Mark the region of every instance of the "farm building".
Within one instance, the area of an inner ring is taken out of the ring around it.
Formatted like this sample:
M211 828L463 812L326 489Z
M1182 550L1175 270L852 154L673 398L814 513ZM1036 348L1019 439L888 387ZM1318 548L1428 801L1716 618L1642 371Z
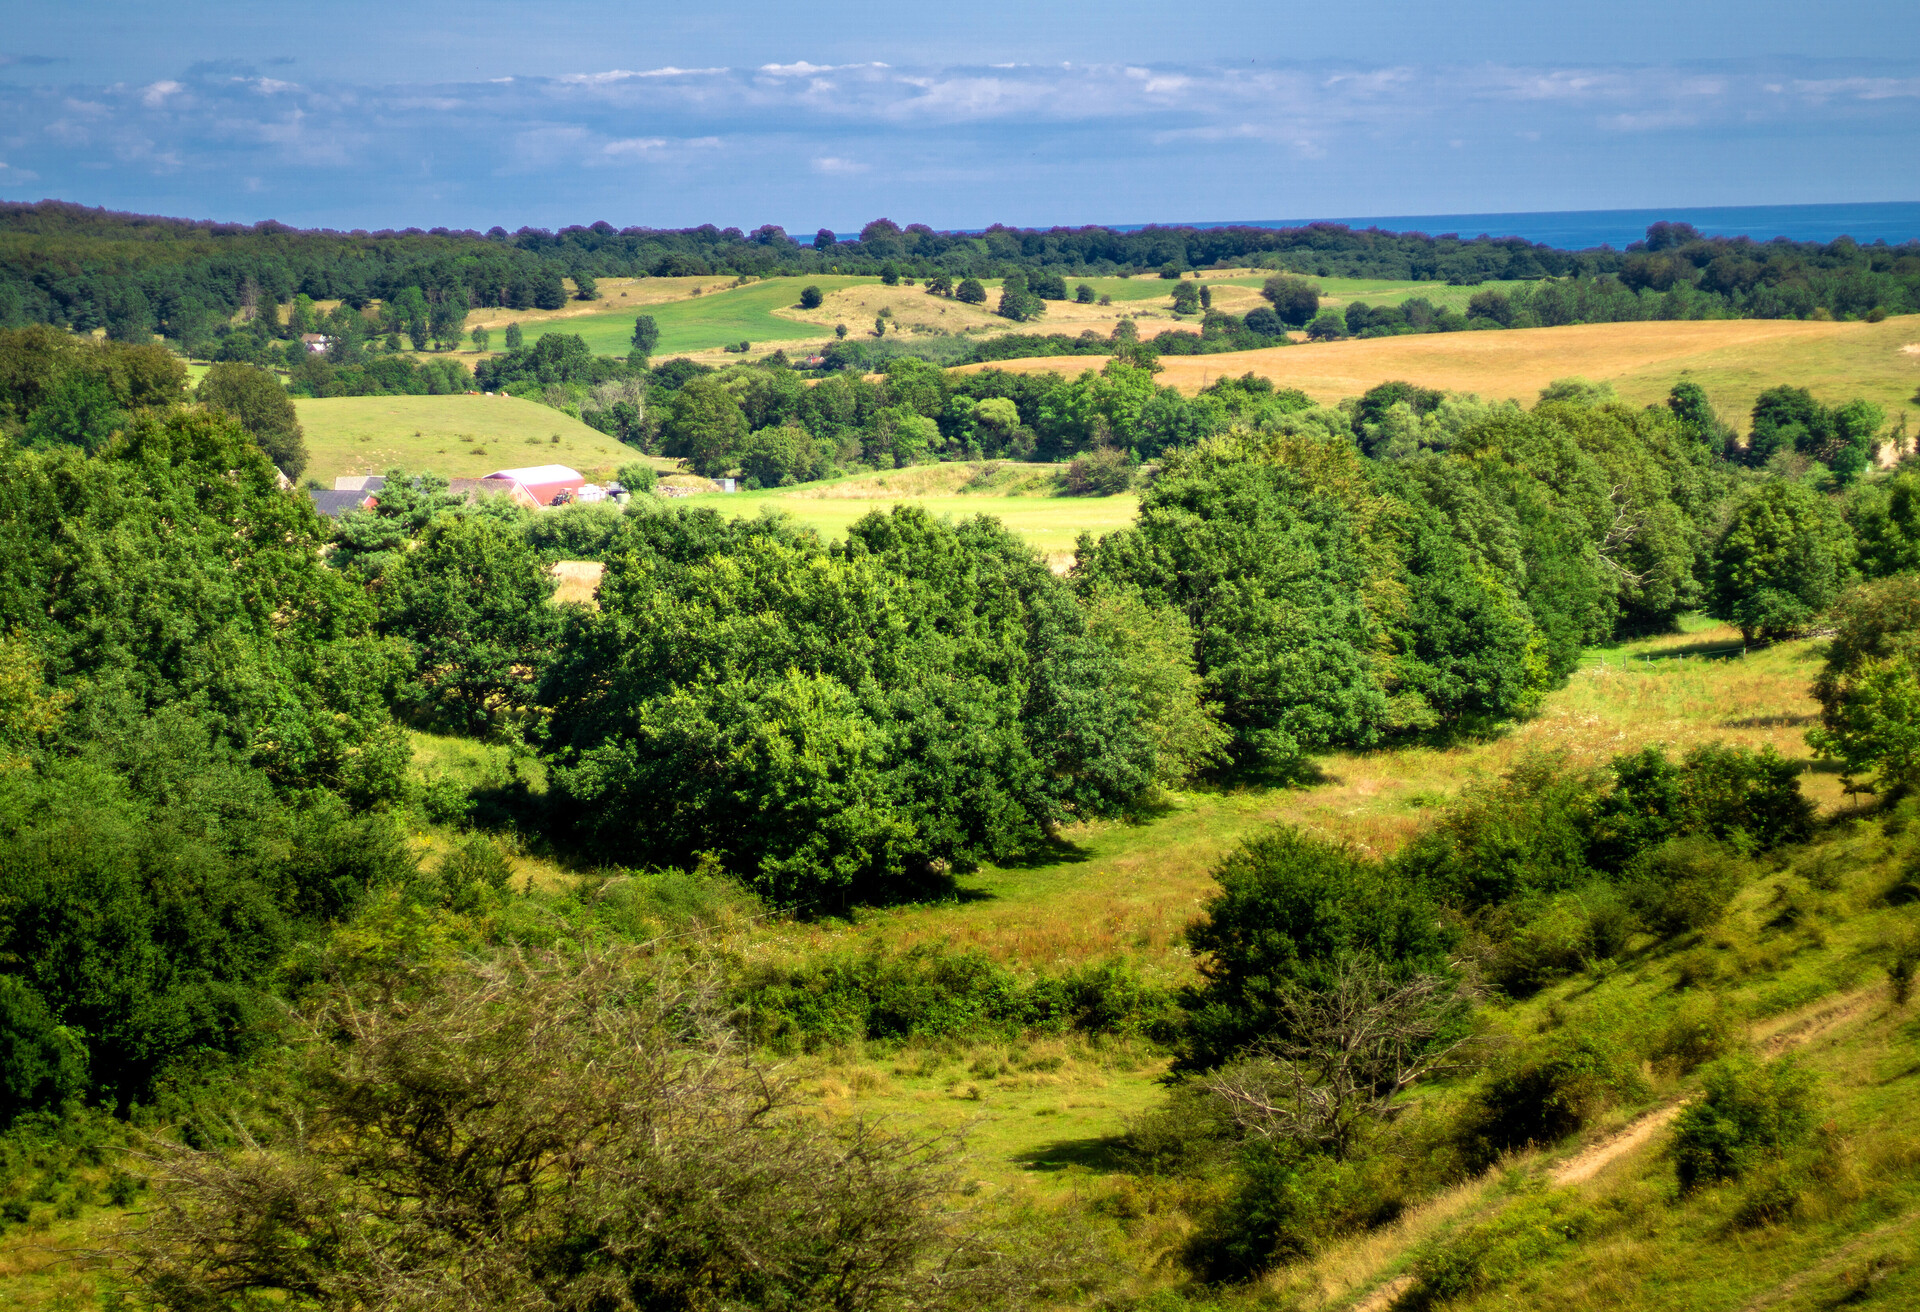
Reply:
M351 509L364 508L373 503L374 498L364 490L354 489L335 490L310 490L308 494L318 512L327 517L336 519Z
M330 491L314 491L309 494L321 512L335 518L352 507L371 508L377 504L386 480L384 475L336 476L334 489ZM448 480L448 491L461 496L469 503L486 496L506 496L526 509L539 510L543 504L518 481L495 478L456 478Z
M559 493L566 492L571 497L586 483L584 476L571 468L561 465L546 465L496 471L486 476L487 481L498 480L518 485L541 506L551 506Z

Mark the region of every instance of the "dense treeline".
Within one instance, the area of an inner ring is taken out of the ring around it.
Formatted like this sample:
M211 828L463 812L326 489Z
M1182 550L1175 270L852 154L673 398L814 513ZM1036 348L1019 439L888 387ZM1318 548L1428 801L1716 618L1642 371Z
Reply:
M180 343L203 343L243 308L273 312L297 298L408 307L385 326L425 341L455 338L467 307L557 308L572 294L590 297L596 277L725 274L752 277L835 272L966 280L1015 275L1040 287L1066 277L1254 265L1319 276L1409 279L1473 284L1489 280L1573 279L1537 304L1498 311L1547 323L1624 317L1605 302L1652 292L1668 317L1710 313L1757 317L1899 313L1920 308L1920 252L1916 247L1704 238L1686 224L1659 223L1627 250L1563 251L1518 239L1396 233L1319 223L1300 228L1014 229L999 225L977 234L936 232L924 225L875 220L852 242L823 231L799 242L778 228L617 229L603 221L558 231L301 232L271 221L249 226L116 214L50 201L0 207L0 327L39 321L137 342L157 331Z

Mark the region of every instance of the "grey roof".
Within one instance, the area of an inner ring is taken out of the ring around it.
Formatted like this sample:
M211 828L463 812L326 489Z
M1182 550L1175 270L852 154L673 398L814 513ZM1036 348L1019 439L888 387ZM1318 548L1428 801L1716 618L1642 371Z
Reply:
M368 494L362 491L322 490L309 490L308 494L318 512L330 518L338 518L348 510L357 508Z

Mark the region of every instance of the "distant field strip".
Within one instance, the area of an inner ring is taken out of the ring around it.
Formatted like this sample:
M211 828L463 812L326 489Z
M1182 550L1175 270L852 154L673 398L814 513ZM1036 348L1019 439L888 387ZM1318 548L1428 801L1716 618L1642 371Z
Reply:
M775 278L679 300L522 325L529 342L548 332L578 333L596 355L624 355L629 351L635 316L644 313L653 317L660 333L656 356L713 349L745 340L758 342L818 339L831 335L831 327L779 316L773 311L796 306L803 288L814 284L827 293L862 283L878 285L878 278L822 276L806 278Z
M1808 387L1828 403L1861 395L1896 412L1911 406L1920 380L1920 355L1902 349L1920 338L1920 316L1905 316L1878 324L1758 320L1654 322L1403 336L1308 344L1205 356L1163 357L1160 381L1192 394L1212 379L1251 372L1302 390L1318 402L1333 402L1391 379L1500 399L1532 400L1549 381L1573 375L1612 383L1626 401L1648 402L1660 399L1683 374L1702 385L1724 416L1745 416L1760 389L1784 382ZM1104 364L1104 357L1053 357L975 366L1074 374Z

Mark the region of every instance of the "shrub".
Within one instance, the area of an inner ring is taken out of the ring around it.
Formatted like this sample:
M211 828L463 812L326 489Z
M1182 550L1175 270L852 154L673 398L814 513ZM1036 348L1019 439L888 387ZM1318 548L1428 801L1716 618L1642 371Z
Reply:
M1710 1003L1694 1000L1682 1006L1669 1021L1653 1044L1650 1055L1657 1063L1682 1073L1689 1073L1710 1062L1743 1049L1747 1039L1745 1022L1717 996Z
M258 1141L223 1158L168 1145L155 1147L157 1195L146 1226L131 1238L127 1271L144 1304L177 1312L204 1307L213 1288L240 1305L385 1306L722 1307L945 1308L1001 1305L1025 1274L971 1243L949 1205L956 1184L940 1146L901 1139L875 1125L798 1114L791 1084L759 1066L722 1026L723 999L663 961L641 966L525 957L442 972L398 1000L381 990L315 1000L304 1068Z
M1593 881L1587 854L1600 787L1596 779L1562 770L1556 763L1537 759L1525 762L1494 786L1469 790L1465 802L1449 810L1434 828L1410 844L1394 862L1405 877L1432 890L1434 894L1468 910L1501 903L1526 894L1564 892Z
M1103 446L1094 448L1075 457L1066 470L1064 480L1067 491L1075 495L1109 496L1126 491L1132 484L1136 468L1125 450Z
M1487 1156L1533 1144L1551 1144L1577 1131L1609 1107L1646 1097L1650 1090L1634 1059L1613 1038L1586 1031L1561 1033L1539 1049L1511 1060L1491 1077L1467 1121Z
M1745 880L1746 868L1739 855L1703 836L1672 839L1636 858L1623 879L1629 900L1651 930L1664 936L1702 929L1718 922Z
M1229 1194L1189 1240L1182 1257L1206 1281L1244 1280L1277 1265L1304 1258L1341 1233L1382 1224L1395 1218L1404 1206L1399 1180L1402 1174L1390 1159L1342 1160L1318 1154L1300 1154L1274 1144L1260 1143L1246 1149Z
M1519 1278L1564 1244L1582 1239L1595 1229L1595 1214L1570 1192L1554 1193L1523 1199L1490 1221L1465 1228L1453 1236L1428 1244L1416 1254L1412 1270L1415 1284L1393 1306L1403 1310L1421 1310L1479 1293Z
M1616 893L1602 885L1596 885L1580 893L1561 895L1533 905L1532 914L1504 933L1496 932L1496 945L1486 964L1488 979L1511 997L1527 997L1554 979L1584 969L1589 962L1616 957L1625 947L1633 929L1631 913Z
M470 834L445 854L433 869L431 890L440 904L459 914L469 913L478 908L490 895L499 893L507 887L513 872L511 862L492 840L481 834Z
M1333 979L1344 961L1365 953L1399 973L1446 973L1451 935L1423 890L1344 846L1318 839L1285 825L1240 846L1214 874L1220 890L1204 906L1204 918L1188 930L1188 944L1204 955L1199 966L1204 982L1181 998L1190 1018L1189 1046L1182 1065L1203 1070L1218 1065L1246 1046L1272 1034L1285 1012L1285 992L1296 986L1319 987Z
M801 290L800 297L800 304L803 309L816 309L823 303L824 297L820 288L816 285L808 285Z
M1674 1152L1679 1181L1684 1191L1704 1184L1741 1177L1764 1160L1777 1159L1784 1150L1804 1140L1813 1126L1818 1094L1817 1075L1789 1056L1765 1064L1744 1053L1723 1058L1707 1069L1704 1097L1683 1110L1675 1125Z
M1801 792L1798 765L1779 756L1769 745L1756 752L1720 744L1706 744L1692 750L1677 764L1657 745L1613 760L1614 787L1597 804L1590 862L1599 869L1618 871L1642 851L1678 835L1704 835L1745 852L1763 851L1811 837L1816 808Z
M616 476L617 481L630 493L638 495L654 492L658 482L658 472L654 467L638 461L620 467Z

